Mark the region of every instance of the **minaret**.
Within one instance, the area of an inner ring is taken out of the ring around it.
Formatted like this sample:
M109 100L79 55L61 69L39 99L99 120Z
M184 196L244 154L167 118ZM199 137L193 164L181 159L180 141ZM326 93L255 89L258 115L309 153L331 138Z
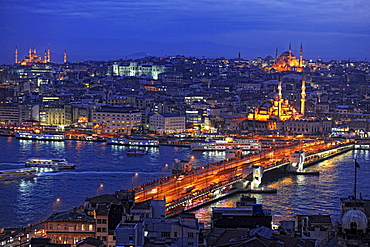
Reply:
M29 56L31 59L32 51L31 46L30 44L29 52Z
M305 112L305 108L306 94L305 92L306 88L306 80L305 75L302 71L302 79L301 96L301 107L300 111L303 116L304 116Z
M283 101L282 92L282 81L280 76L279 74L278 81L278 119L281 120L282 110L282 99Z
M275 60L279 59L278 58L278 47L276 47L276 49Z
M301 42L300 51L299 64L299 68L300 66L302 69L303 65L303 49L302 44ZM303 69L302 70L303 72Z
M47 57L48 57L47 62L50 62L51 60L50 51L50 47L48 44L48 48Z
M34 47L33 54L36 55L36 46L34 44Z
M45 47L44 52L44 62L45 64L48 60L47 57L48 59L47 55L47 51Z
M289 45L289 57L293 56L292 55L291 42Z
M67 61L67 54L65 49L64 51L63 62L66 63Z
M16 45L15 52L15 64L19 63L18 62L18 49Z

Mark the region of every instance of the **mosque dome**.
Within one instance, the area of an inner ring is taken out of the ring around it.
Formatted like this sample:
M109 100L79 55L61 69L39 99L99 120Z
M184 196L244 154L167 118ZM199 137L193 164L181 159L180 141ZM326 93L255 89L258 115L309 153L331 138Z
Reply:
M348 230L353 229L354 227L358 230L360 230L365 231L367 227L368 223L368 220L366 215L361 210L353 209L348 211L343 215L342 222L343 229Z
M268 94L267 98L269 99L278 100L279 98L279 96L277 92L272 92Z
M291 52L287 51L283 52L280 56L280 57L284 57L293 56L293 54Z

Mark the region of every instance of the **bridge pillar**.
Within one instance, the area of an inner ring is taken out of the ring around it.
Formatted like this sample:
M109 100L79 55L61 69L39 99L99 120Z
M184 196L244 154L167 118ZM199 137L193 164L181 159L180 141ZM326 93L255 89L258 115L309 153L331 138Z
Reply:
M297 151L293 153L291 153L290 158L290 170L296 171L300 171L299 172L303 171L304 167L303 167L305 159L305 152L301 150L302 151Z
M261 166L253 166L253 175L251 185L251 189L253 189L258 188L261 183L262 178L263 174L263 167Z

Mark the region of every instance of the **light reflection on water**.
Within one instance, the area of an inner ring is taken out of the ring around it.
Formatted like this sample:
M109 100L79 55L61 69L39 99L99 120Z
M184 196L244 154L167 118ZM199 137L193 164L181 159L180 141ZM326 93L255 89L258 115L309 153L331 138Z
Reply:
M256 198L258 204L262 204L265 209L270 209L272 212L274 225L283 220L292 220L296 214L327 214L331 215L333 221L338 221L340 214L340 198L345 198L353 194L354 166L354 158L356 157L361 166L358 173L358 178L357 191L361 191L364 198L370 199L370 188L366 185L367 178L370 174L369 151L359 150L355 150L338 156L309 168L309 170L320 171L320 176L289 176L269 183L264 187L277 189L277 194L251 194L251 196ZM204 223L206 227L210 227L211 207L234 207L241 195L232 195L226 200L211 204L204 208L195 211L197 218Z
M11 169L24 167L24 162L29 158L45 157L65 158L70 162L76 164L76 169L61 171L43 172L33 179L5 182L0 182L0 227L19 226L45 218L52 213L53 208L61 211L83 204L85 199L96 195L96 190L101 184L105 185L98 190L98 194L113 193L118 190L131 188L132 177L137 171L138 175L134 182L138 185L159 178L162 174L167 175L171 174L171 169L163 169L166 164L171 164L175 159L188 160L194 155L193 163L195 167L225 159L224 152L213 153L211 152L191 152L189 148L181 147L162 146L158 148L148 148L149 154L138 157L127 157L124 146L108 145L96 142L76 141L54 142L23 141L7 137L0 137L0 147L2 151L0 158L0 169ZM279 193L273 194L253 195L256 199L274 214L273 219L276 223L284 219L292 219L296 213L313 213L332 214L334 219L338 218L339 212L339 197L346 197L352 193L353 173L353 160L355 154L361 166L361 171L358 175L358 181L364 181L370 176L369 151L353 151L324 162L311 168L321 172L320 176L291 176L270 183L265 187L276 188ZM202 221L209 225L211 210L211 206L222 206L233 207L241 195L235 195L198 210L196 215ZM358 191L362 191L365 198L370 198L370 188L364 184L358 184ZM59 202L55 203L56 198L60 198Z

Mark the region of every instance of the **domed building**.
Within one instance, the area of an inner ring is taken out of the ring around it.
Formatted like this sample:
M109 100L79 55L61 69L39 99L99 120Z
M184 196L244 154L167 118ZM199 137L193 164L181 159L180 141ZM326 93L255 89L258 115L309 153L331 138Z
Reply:
M283 121L288 120L299 119L303 116L296 109L289 104L288 100L284 100L279 93L273 92L268 95L266 100L259 106L255 108L253 112L248 115L248 120L258 120L262 121L275 120L279 120Z
M274 70L278 72L287 71L293 71L302 72L303 70L303 49L301 44L300 51L300 55L299 59L294 56L291 49L291 46L289 46L289 50L284 52L278 57L276 57L276 61L275 62L271 67L267 67L267 70Z
M367 217L363 211L357 209L353 209L348 211L343 215L342 222L342 226L343 230L347 233L354 234L358 234L365 233L368 226L368 221Z
M28 53L29 54L25 56L23 60L19 61L18 58L18 49L16 46L15 55L15 63L17 63L23 65L29 65L33 63L45 63L50 62L50 47L47 52L45 49L44 59L38 55L37 56L36 49L37 48L32 49L30 48Z

